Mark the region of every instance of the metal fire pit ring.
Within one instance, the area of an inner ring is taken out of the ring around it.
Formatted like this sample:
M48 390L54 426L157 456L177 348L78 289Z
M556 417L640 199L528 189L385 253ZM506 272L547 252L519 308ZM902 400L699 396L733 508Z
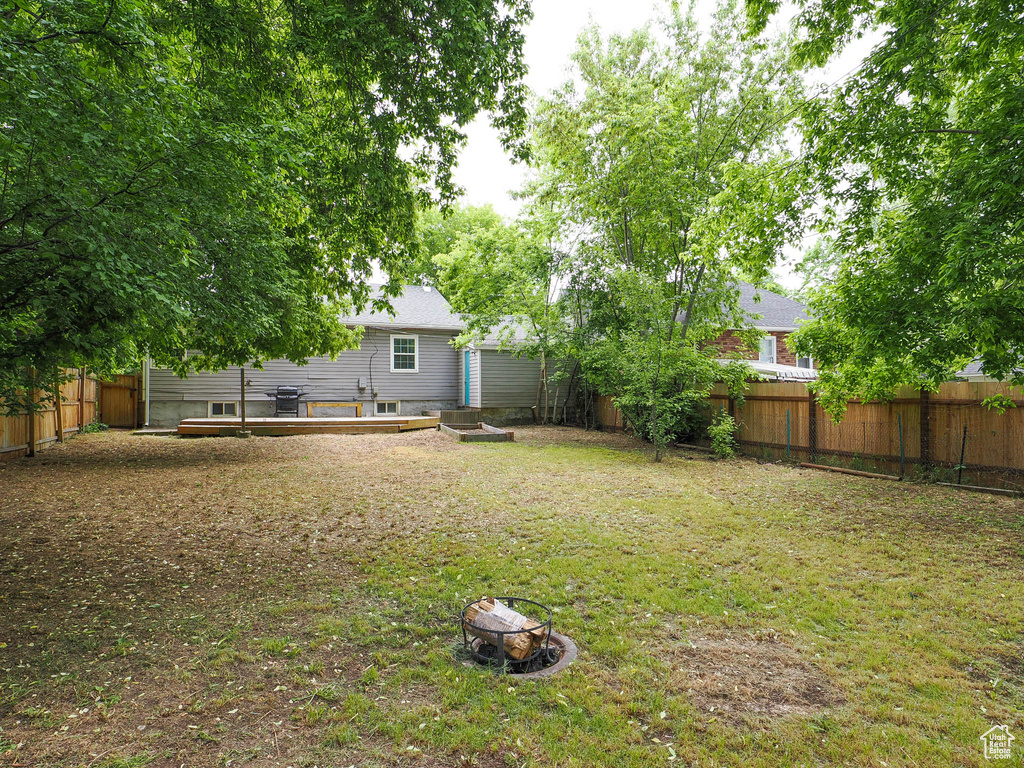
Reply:
M460 613L464 649L474 660L483 665L500 667L504 672L510 666L526 667L535 660L550 653L552 620L552 611L546 606L538 602L523 598L507 596L500 596L493 599L504 602L507 607L514 610L517 603L528 605L543 612L539 615L546 614L547 619L536 627L512 631L499 631L477 625L466 619L466 612L470 607L482 603L482 599L467 604ZM506 659L504 645L506 636L530 633L540 628L547 628L544 644L533 653L521 659ZM466 630L467 626L496 637L498 642L495 647L497 652L495 656L487 656L474 649Z
M569 637L553 632L549 634L551 649L559 651L559 660L552 665L530 672L518 672L499 669L495 669L495 674L508 674L513 676L517 679L536 679L549 677L561 671L567 667L577 658L578 650L574 642ZM474 660L462 660L463 666L470 668L477 668L481 666Z

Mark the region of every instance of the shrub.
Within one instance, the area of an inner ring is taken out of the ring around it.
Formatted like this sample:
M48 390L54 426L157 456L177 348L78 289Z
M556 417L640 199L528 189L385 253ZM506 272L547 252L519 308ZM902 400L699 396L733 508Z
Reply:
M721 458L732 458L735 453L735 434L738 428L733 416L721 412L708 427L712 448L715 454Z

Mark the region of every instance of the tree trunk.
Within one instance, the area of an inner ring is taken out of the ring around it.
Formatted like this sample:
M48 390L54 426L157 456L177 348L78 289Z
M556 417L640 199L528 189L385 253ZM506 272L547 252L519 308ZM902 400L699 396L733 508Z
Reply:
M82 432L84 426L85 402L85 397L86 381L87 375L85 365L80 369L79 392L79 406L78 427L78 431Z
M34 457L36 453L37 434L35 410L33 406L36 400L35 383L36 374L34 368L29 368L29 375L28 400L28 415L29 413L27 457Z
M570 378L565 399L563 403L561 424L565 425L566 421L567 404L572 395L573 389L579 369L578 360L574 365L573 371Z
M244 364L240 368L240 408L241 428L238 434L239 437L248 437L246 426L246 382Z
M55 382L55 395L54 399L55 411L55 424L58 442L62 443L65 441L64 434L64 425L60 378L59 375Z
M543 391L543 413L540 423L543 425L547 423L549 403L549 393L547 377L547 369L546 352L541 352L541 384Z

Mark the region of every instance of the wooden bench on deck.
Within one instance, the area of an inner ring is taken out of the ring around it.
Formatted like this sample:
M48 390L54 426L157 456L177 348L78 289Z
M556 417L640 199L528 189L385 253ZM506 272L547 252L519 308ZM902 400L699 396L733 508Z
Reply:
M362 403L358 402L307 402L307 417L313 417L313 411L314 407L354 407L358 418L362 418Z

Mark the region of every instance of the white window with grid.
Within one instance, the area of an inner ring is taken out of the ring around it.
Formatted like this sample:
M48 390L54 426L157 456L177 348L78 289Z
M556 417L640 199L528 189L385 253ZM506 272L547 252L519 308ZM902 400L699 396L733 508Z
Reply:
M407 336L391 335L391 372L418 372L418 336Z
M777 341L776 337L770 335L761 339L759 353L759 362L771 363L773 364L777 362Z
M376 401L375 415L398 415L399 411L399 405L398 401Z
M237 415L237 402L208 402L208 415L212 417L229 416L233 417Z

